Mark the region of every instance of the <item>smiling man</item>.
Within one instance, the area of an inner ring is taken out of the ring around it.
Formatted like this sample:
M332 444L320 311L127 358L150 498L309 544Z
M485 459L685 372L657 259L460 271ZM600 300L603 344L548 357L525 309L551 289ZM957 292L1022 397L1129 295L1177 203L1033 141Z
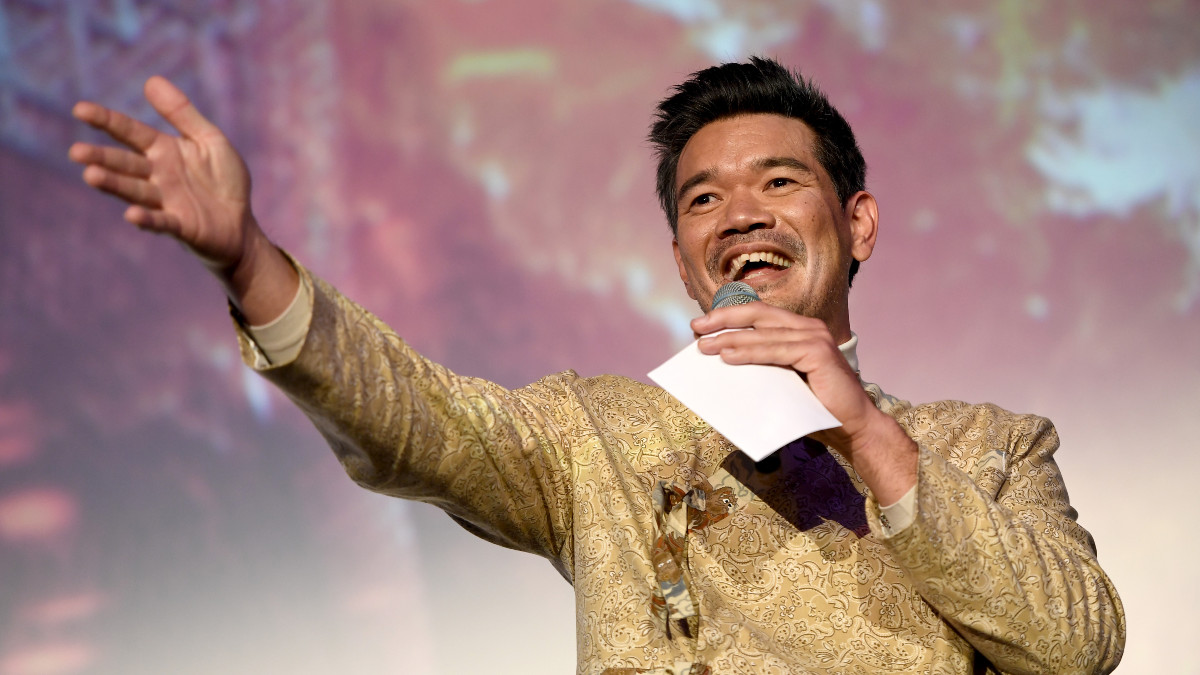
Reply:
M756 59L697 72L660 105L651 137L659 156L658 192L674 235L674 255L686 290L706 312L718 287L734 278L752 284L764 301L710 311L692 323L703 350L735 364L770 364L795 369L843 426L797 441L757 464L663 390L624 378L559 373L514 391L450 372L416 353L389 328L272 246L249 209L249 175L236 151L175 87L159 77L146 82L147 99L181 134L174 137L92 103L77 104L75 116L109 133L128 150L78 143L69 150L87 183L130 202L125 219L145 229L171 234L189 246L221 281L233 306L244 357L307 413L355 481L381 493L434 503L480 537L546 557L574 587L577 601L578 672L596 674L1108 672L1118 663L1124 643L1124 616L1117 594L1097 562L1091 538L1077 523L1053 457L1058 438L1046 419L953 401L912 406L859 379L848 308L850 279L875 246L878 221L875 199L864 190L865 166L849 126L820 92L773 61Z
M694 330L702 335L728 328L753 327L754 331L735 331L700 340L701 352L722 355L727 362L769 364L790 367L805 375L811 389L843 426L821 437L851 463L881 504L894 504L917 483L917 447L892 418L875 407L837 346L851 341L848 296L852 267L869 257L876 239L878 214L874 198L861 189L865 166L858 173L854 192L843 199L831 177L816 157L817 137L802 119L749 110L712 119L671 108L697 106L698 102L686 89L660 106L663 118L651 134L659 144L664 171L674 150L667 138L668 121L690 120L699 129L689 135L676 161L674 181L660 177L660 189L674 189L672 228L675 259L688 294L707 310L718 287L736 279L752 285L764 303L710 312L693 323ZM730 66L708 72L710 80L742 72L740 68ZM841 121L858 165L864 166L847 124ZM753 67L771 70L775 65L755 60ZM782 92L762 91L765 101ZM664 188L671 182L679 188Z

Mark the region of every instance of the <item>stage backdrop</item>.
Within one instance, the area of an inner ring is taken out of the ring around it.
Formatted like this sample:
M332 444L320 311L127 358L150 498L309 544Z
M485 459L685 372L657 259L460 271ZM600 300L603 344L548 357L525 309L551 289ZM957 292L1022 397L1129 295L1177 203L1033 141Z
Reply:
M1125 673L1200 672L1193 645L1200 630L1196 532L1200 373L1200 6L1193 2L931 2L735 0L287 0L0 0L0 675L183 673L562 673L574 670L572 589L541 559L483 544L432 508L369 494L352 485L306 420L240 363L221 291L177 244L123 225L120 205L83 187L65 152L74 139L95 138L68 117L73 101L87 97L153 120L139 93L145 77L160 72L180 84L244 152L254 174L254 208L273 237L308 266L377 313L425 353L459 371L515 386L563 369L641 377L689 339L687 320L698 312L682 291L652 190L653 166L645 136L653 104L688 73L723 60L771 54L817 78L858 131L883 219L876 255L864 265L851 296L864 377L913 402L955 397L1050 416L1064 439L1060 460L1074 502L1126 604L1129 626Z

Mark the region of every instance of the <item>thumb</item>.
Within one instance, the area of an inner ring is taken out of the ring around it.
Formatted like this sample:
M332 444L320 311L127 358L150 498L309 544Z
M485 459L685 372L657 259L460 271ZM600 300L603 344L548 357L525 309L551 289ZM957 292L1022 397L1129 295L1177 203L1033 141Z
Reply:
M212 135L221 136L220 130L199 112L184 93L163 76L154 76L148 79L144 87L145 97L160 115L164 118L183 136L194 139Z

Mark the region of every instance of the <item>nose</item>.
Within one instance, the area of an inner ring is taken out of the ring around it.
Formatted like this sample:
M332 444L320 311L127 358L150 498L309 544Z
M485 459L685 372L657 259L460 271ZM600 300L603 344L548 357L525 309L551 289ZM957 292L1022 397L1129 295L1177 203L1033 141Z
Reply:
M757 229L772 228L776 225L775 215L766 206L761 199L750 190L742 188L730 193L722 229L721 236L727 236L746 233Z

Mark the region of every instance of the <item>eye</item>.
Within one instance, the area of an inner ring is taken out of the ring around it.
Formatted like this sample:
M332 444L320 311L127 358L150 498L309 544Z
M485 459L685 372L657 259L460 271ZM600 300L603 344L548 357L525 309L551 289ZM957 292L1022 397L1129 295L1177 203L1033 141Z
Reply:
M785 187L793 182L791 179L782 177L778 177L780 178L775 178L768 182L768 188L780 188Z
M694 206L703 206L711 203L714 197L713 193L706 193L698 196L692 200L691 204Z

